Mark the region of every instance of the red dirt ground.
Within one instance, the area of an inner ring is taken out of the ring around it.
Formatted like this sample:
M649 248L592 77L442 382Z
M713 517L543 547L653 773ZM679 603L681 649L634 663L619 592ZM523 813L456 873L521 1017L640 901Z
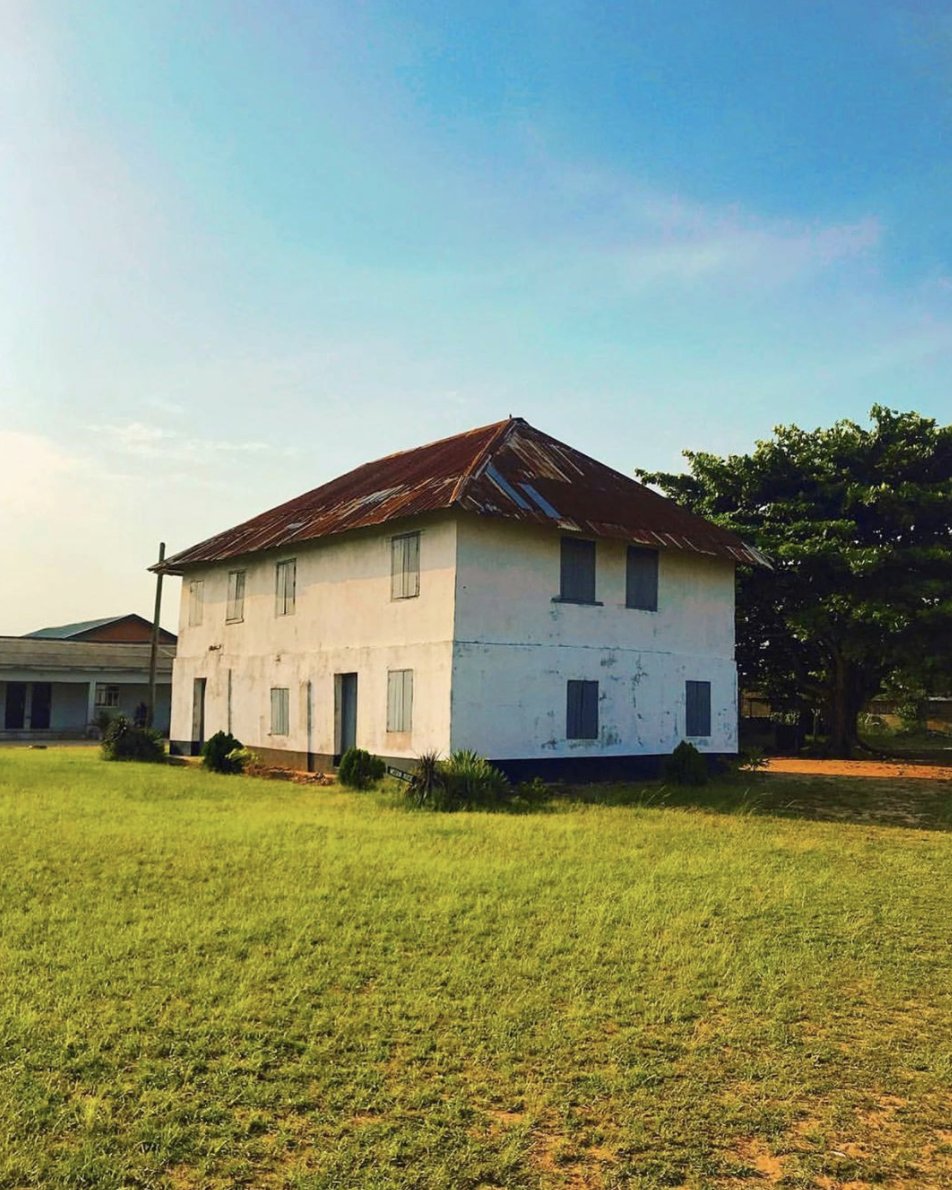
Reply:
M903 761L852 760L833 760L802 758L771 757L767 759L766 772L837 777L924 779L952 782L952 765L923 764Z

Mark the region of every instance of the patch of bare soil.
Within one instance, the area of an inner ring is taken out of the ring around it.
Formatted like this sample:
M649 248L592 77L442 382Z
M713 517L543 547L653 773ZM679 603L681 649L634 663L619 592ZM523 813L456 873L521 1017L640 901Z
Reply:
M275 780L282 780L297 784L305 785L330 786L336 783L335 778L331 775L320 772L314 773L286 768L279 766L271 766L258 763L249 763L244 770L244 775L260 778Z
M778 1184L784 1177L785 1172L782 1159L773 1153L763 1140L756 1138L751 1138L738 1143L736 1150L736 1155L743 1165L755 1171L758 1178L768 1184Z
M800 758L772 757L767 760L766 772L811 776L907 779L916 779L952 782L952 766L899 761L857 760L831 760L816 758Z

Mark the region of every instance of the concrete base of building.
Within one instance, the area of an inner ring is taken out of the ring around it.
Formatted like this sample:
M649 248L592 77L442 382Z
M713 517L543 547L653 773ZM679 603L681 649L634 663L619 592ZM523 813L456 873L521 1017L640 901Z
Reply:
M490 762L502 771L514 783L530 780L537 777L546 781L571 783L575 784L657 779L661 777L668 754L535 758L527 759L495 759ZM704 757L711 774L723 770L732 757L723 753L706 753Z
M639 755L531 758L517 759L492 759L491 763L503 772L514 783L530 780L536 777L551 782L582 783L659 779L668 754ZM253 751L265 765L309 772L330 772L336 769L340 757L331 755L269 748L251 747ZM196 741L171 740L170 751L173 755L198 756L202 745ZM711 773L721 772L734 757L725 753L705 753L704 758ZM415 761L408 757L381 757L389 768L410 775L415 767Z

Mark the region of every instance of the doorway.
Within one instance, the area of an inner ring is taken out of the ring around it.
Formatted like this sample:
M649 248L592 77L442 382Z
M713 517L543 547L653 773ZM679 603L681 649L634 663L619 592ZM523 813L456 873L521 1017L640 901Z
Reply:
M202 745L205 741L205 710L206 678L195 678L193 682L193 699L192 732L191 738L193 755L197 755L200 751Z
M51 721L52 684L48 682L7 682L3 722L4 730L49 730Z
M50 682L32 682L30 727L34 730L49 730L51 725L52 686Z
M7 682L6 691L4 726L6 730L21 730L25 727L26 713L27 682Z
M335 675L335 707L337 726L336 756L337 760L349 749L356 746L358 673L342 673Z

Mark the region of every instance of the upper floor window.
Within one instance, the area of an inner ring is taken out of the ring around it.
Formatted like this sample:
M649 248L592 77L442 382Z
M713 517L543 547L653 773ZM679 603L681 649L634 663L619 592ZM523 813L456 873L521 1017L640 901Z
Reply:
M243 621L245 583L246 575L246 570L229 571L228 582L226 617L227 622Z
M420 590L420 532L407 533L391 538L391 599L395 600L419 596Z
M296 598L296 559L289 559L277 563L275 572L276 578L275 591L276 595L275 610L276 616L293 614L295 610Z
M598 711L599 685L598 681L568 680L567 685L566 735L568 739L597 739L599 734L598 723Z
M560 593L559 597L560 601L591 604L596 602L596 541L565 537L561 541Z
M686 705L685 726L685 735L689 737L711 736L711 683L707 681L690 681L685 682L685 701Z
M412 723L413 670L404 670L388 671L387 732L410 732Z
M189 584L189 617L188 621L190 626L199 626L203 623L204 580L191 580Z
M627 552L626 587L626 607L640 610L658 611L658 581L659 559L658 551L640 546L629 545Z

